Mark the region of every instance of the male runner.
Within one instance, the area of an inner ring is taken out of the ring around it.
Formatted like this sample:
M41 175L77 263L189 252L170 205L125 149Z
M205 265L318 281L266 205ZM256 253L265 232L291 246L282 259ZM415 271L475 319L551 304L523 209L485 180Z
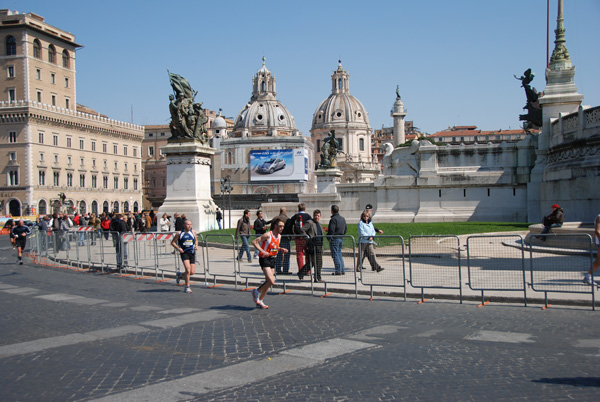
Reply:
M180 252L183 265L185 269L185 273L182 275L185 282L185 286L184 293L192 293L190 286L190 277L195 274L195 260L196 250L198 249L196 232L192 230L192 224L190 220L186 220L182 231L178 232L173 239L171 243L174 248Z
M26 244L26 236L31 234L30 228L24 224L24 222L21 218L17 223L17 224L12 230L11 235L15 242L15 246L17 247L18 255L18 264L23 265L22 257L22 253L25 248Z
M256 289L253 290L253 299L258 307L268 310L268 307L263 301L269 289L275 282L274 272L276 259L278 252L286 253L290 250L284 248L280 248L281 232L284 228L285 224L279 218L275 218L272 222L272 230L253 240L253 245L259 252L259 263L265 276L265 282Z

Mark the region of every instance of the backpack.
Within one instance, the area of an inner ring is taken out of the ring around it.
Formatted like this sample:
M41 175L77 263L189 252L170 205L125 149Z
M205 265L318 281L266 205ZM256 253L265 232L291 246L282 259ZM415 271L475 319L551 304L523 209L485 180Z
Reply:
M306 214L297 214L295 217L293 228L293 233L296 234L300 235L305 233L304 227L305 225L304 221L306 220Z

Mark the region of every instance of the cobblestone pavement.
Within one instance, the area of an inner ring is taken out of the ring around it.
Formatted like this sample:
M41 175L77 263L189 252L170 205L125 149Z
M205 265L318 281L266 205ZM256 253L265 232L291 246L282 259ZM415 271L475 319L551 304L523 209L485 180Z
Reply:
M23 266L16 264L16 254L6 246L0 248L0 302L3 310L0 333L0 401L124 401L214 400L218 401L337 400L377 401L382 400L560 400L597 401L600 388L600 336L599 313L586 308L565 307L545 309L493 303L479 309L476 303L430 301L422 304L382 298L372 301L337 296L322 298L298 291L267 295L268 310L255 309L249 292L239 292L229 285L209 289L195 283L193 294L186 294L172 282L156 282L151 278L140 279L37 266L27 260Z

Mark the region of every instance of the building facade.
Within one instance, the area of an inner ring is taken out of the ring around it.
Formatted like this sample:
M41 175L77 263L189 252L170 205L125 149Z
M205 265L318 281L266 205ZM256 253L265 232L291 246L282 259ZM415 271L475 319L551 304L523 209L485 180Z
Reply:
M494 130L488 131L478 130L476 126L454 126L444 130L440 131L428 136L427 138L436 142L455 145L463 144L485 143L517 142L525 138L528 134L525 130L521 129L515 130ZM535 134L539 134L539 129L530 131Z
M44 18L33 13L23 14L0 9L0 65L5 73L0 76L0 154L7 156L0 160L0 204L2 213L12 215L45 214L60 210L72 213L122 211L141 209L141 144L143 137L143 127L132 124L112 120L76 103L75 49L80 47L72 34L45 23Z

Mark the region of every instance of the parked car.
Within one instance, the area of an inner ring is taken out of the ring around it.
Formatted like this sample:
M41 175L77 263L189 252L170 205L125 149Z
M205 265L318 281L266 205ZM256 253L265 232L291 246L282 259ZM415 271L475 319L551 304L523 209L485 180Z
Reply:
M274 173L274 172L285 168L286 165L284 160L281 158L274 158L266 161L262 163L258 166L257 171L260 173L269 174Z

